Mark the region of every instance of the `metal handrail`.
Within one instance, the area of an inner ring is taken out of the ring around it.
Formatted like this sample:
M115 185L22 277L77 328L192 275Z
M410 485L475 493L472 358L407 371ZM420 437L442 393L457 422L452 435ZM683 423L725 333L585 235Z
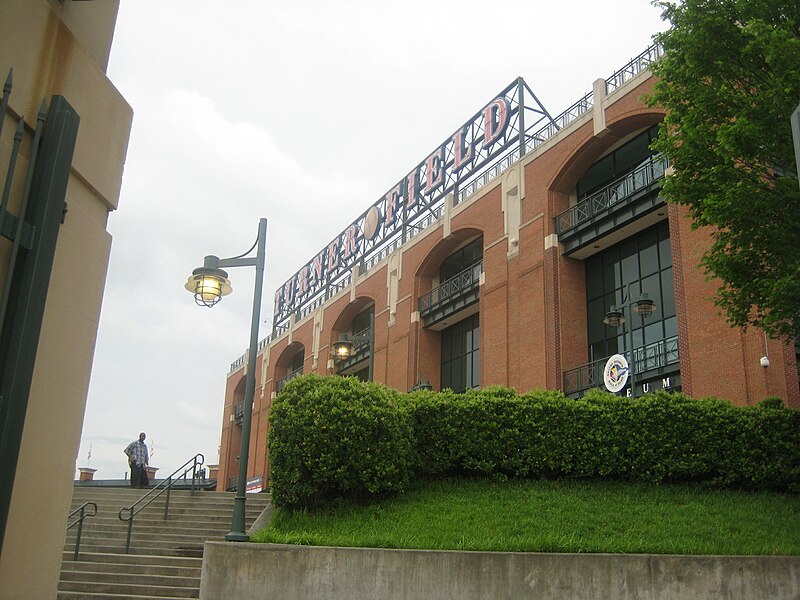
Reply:
M135 502L130 506L121 508L118 514L120 521L128 520L128 526L125 553L129 553L131 536L134 517L153 502L157 498L166 492L166 498L164 510L164 520L168 519L170 492L173 486L173 477L183 470L181 478L186 479L186 474L191 470L192 476L191 494L194 495L195 489L195 481L199 479L198 473L199 469L204 463L204 454L198 453L193 458L188 460L167 477L159 484ZM128 513L126 517L122 517L125 510ZM181 479L180 475L175 479Z
M83 522L86 517L95 516L97 515L97 504L94 502L86 502L74 510L68 515L67 520L68 520L79 512L80 514L77 520L72 523L67 525L66 529L67 531L76 525L78 525L74 555L73 560L77 561L79 556L79 552L83 526ZM90 505L93 509L93 512L87 514L86 510Z

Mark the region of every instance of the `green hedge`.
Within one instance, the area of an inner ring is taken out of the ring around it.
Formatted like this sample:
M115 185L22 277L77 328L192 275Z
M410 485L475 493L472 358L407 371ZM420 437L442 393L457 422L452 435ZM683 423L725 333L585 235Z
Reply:
M378 384L365 384L353 378L306 375L291 380L276 398L271 410L269 444L271 469L270 483L273 502L277 505L300 507L312 506L339 497L360 498L404 490L411 476L411 434L407 417L399 408L398 392Z
M538 391L520 396L513 390L499 387L462 393L421 391L403 395L376 384L364 384L352 378L304 376L291 381L277 397L270 418L271 485L275 505L306 506L339 496L362 497L402 490L412 476L434 478L458 474L504 477L589 477L623 479L658 483L669 481L698 482L743 488L800 491L800 412L787 410L772 398L757 407L739 408L717 399L693 400L682 394L655 392L636 399L623 398L595 389L578 401L553 391Z

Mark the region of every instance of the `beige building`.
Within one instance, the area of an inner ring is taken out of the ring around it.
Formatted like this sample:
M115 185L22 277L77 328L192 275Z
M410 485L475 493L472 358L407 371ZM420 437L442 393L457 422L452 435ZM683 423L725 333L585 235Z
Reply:
M0 346L0 473L0 531L3 537L0 558L0 588L3 599L56 597L65 531L65 518L69 508L111 241L106 228L109 213L117 207L133 111L105 75L119 6L118 0L83 2L68 0L0 0L0 85L13 68L13 79L0 134L0 185L11 180L11 194L3 202L0 222L0 280L5 291ZM48 200L51 247L48 253L38 246L49 227L34 225L41 198ZM47 114L40 127L41 141L36 145L37 117L43 100ZM25 192L29 164L35 164L28 199ZM12 175L6 172L15 155L17 161ZM20 335L22 325L31 327Z

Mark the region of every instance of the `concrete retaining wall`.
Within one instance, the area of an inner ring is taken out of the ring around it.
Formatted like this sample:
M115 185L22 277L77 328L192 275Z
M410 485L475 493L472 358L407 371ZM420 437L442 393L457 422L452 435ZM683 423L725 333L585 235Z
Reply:
M681 600L739 599L744 600L800 600L800 557L757 557L512 553L399 550L295 546L268 544L206 542L202 569L201 599L360 600L423 600L434 599L485 600L548 599Z

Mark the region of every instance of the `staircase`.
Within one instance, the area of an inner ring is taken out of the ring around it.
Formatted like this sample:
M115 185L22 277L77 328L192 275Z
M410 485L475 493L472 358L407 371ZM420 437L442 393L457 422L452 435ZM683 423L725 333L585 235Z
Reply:
M118 518L119 509L130 505L143 495L143 490L120 488L75 487L71 510L90 500L98 505L97 515L84 521L79 558L74 560L76 527L68 530L57 599L132 599L199 598L203 543L208 540L221 540L230 530L234 501L234 493L197 491L193 497L189 491L175 490L171 492L168 521L163 519L164 495L135 517L129 554L124 554L128 523ZM269 494L247 494L246 527L250 526L269 502Z

